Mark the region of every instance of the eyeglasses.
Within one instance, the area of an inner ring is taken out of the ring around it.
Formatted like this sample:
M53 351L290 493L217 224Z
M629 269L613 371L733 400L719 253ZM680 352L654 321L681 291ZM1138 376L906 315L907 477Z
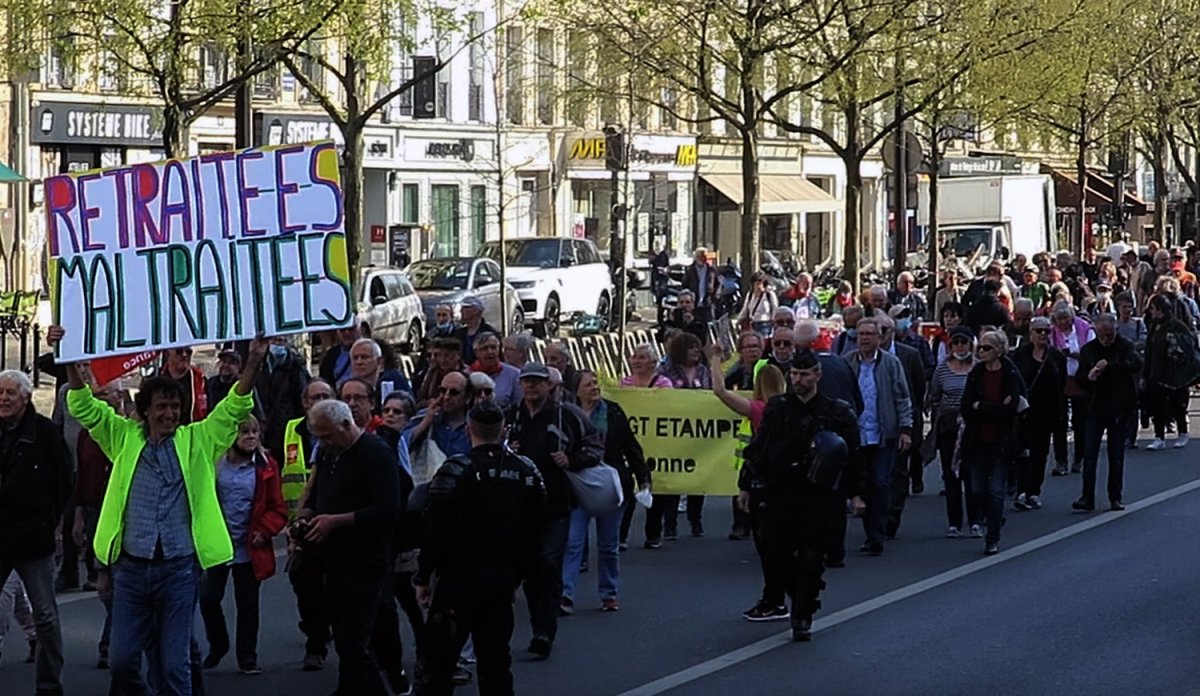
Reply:
M771 342L774 347L789 347L794 345L794 342L790 341L782 340L776 340Z
M453 396L457 396L462 394L462 390L453 388L441 387L439 390L439 394L444 395Z
M190 356L193 354L193 350L189 348L184 348L180 349L175 349L176 354L183 356Z
M795 326L795 321L786 319L774 319L774 325L779 326L785 326L790 328Z

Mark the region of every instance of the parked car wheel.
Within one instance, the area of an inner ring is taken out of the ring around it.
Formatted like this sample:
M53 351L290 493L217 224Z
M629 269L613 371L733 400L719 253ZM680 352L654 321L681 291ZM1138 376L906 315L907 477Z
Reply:
M510 321L510 335L519 333L524 330L524 325L525 319L523 311L520 307L516 307L513 311Z
M545 308L545 318L539 322L535 328L539 338L547 339L557 337L559 332L560 324L560 308L558 298L552 295L548 298Z
M423 335L420 323L414 319L410 324L406 337L405 342L402 347L403 351L410 354L416 353L420 347Z

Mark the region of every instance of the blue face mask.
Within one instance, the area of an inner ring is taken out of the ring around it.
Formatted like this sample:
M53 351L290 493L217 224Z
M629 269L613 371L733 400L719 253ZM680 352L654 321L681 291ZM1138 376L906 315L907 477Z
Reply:
M450 329L452 326L452 322L448 322L444 323L438 323L435 327L439 330L445 331Z
M271 344L269 348L270 353L273 358L277 360L280 360L287 356L289 349L286 345Z
M846 333L849 339L853 340L857 340L857 329L855 328L846 329Z
M902 332L906 331L910 328L912 324L912 320L907 318L902 318L897 320L896 325L897 330Z

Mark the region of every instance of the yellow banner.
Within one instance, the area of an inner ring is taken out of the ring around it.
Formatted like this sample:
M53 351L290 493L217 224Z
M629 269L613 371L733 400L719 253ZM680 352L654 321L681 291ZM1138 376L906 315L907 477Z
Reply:
M652 473L652 492L659 494L700 494L733 496L737 494L737 473L733 467L737 429L742 419L719 401L712 392L708 390L609 388L604 395L619 404L628 416L631 427L643 450Z

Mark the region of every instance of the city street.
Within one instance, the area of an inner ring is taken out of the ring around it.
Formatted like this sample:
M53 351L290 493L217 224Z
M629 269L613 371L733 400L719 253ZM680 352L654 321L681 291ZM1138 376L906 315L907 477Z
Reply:
M945 540L945 512L934 467L927 469L925 494L910 500L899 537L880 559L850 553L847 568L826 573L829 586L811 645L791 644L784 623L750 624L739 616L759 595L758 565L750 542L728 542L729 500L710 498L705 506L706 538L684 537L660 551L642 550L639 513L629 551L623 556L620 613L600 614L593 572L582 576L575 616L563 619L552 658L533 663L524 652L529 632L523 598L518 601L513 663L518 694L583 696L636 695L859 693L868 682L873 693L1001 694L1051 692L1058 694L1200 693L1195 587L1200 573L1200 481L1194 446L1185 451L1129 452L1125 512L1073 513L1068 504L1079 495L1080 476L1048 479L1041 512L1010 512L999 556L984 558L980 540ZM332 657L322 674L299 672L302 645L292 593L285 578L275 577L264 585L259 655L264 674L251 678L237 674L232 656L206 676L208 694L327 694L333 690L337 662ZM67 658L65 684L71 696L99 696L107 692L107 675L93 667L103 609L94 597L76 593L61 598ZM26 693L32 685L32 667L20 663L24 648L11 633L0 669L0 694ZM847 546L854 550L861 541L861 527L852 521Z

